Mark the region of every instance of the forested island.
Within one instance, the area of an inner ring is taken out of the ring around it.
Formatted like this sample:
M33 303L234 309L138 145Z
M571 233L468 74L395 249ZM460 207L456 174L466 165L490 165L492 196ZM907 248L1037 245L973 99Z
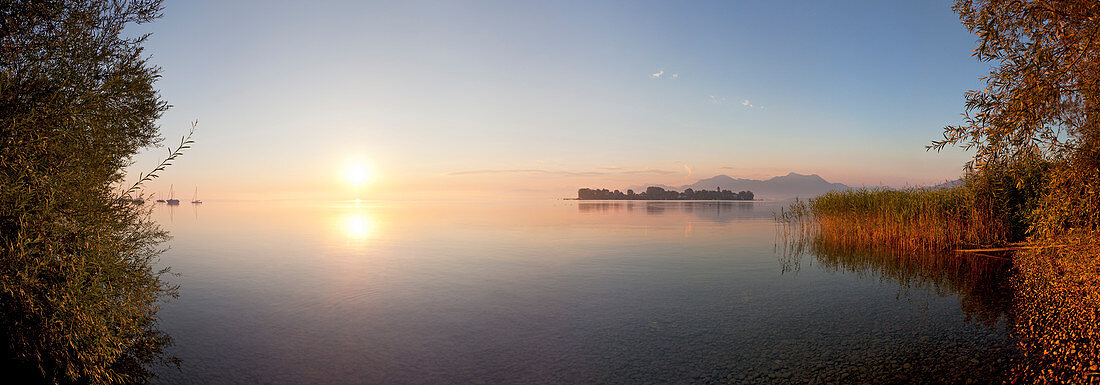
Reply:
M652 186L640 193L636 193L629 188L624 194L621 190L596 189L582 188L578 190L578 200L754 200L754 194L750 191L735 192L730 190L723 190L719 187L716 191L704 190L694 190L689 188L682 192Z

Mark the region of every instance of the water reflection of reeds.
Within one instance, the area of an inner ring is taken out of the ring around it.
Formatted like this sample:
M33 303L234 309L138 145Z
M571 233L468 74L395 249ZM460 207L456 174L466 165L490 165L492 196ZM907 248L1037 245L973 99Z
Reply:
M979 256L907 251L877 247L858 247L833 242L810 231L796 228L778 232L776 247L784 273L797 272L804 267L812 266L817 270L854 275L860 279L878 281L902 291L905 297L920 292L930 292L942 297L956 297L966 322L974 326L954 329L958 334L932 332L923 337L904 341L904 347L896 346L886 351L877 351L869 346L858 346L858 351L870 353L865 364L875 373L858 379L875 383L994 383L1009 379L1011 363L1016 355L1010 337L1014 314L1011 280L1014 270L1009 260ZM851 377L829 375L827 382L849 383Z
M891 282L903 288L932 288L939 296L953 295L959 297L961 307L969 320L977 320L992 328L1001 320L1010 320L1012 315L1012 289L1009 279L1012 273L1012 266L1009 260L972 255L935 253L928 252L919 253L879 248L859 248L831 243L820 237L781 238L778 246L784 272L798 270L805 256L812 256L814 262L823 270L851 273L861 277Z
M821 269L851 273L864 277L889 281L906 288L923 287L932 288L942 295L956 295L960 300L960 305L968 320L977 320L993 328L1003 319L1015 347L1002 353L1012 364L1005 368L1005 378L1014 383L1100 384L1100 258L1100 246L1087 240L1048 247L1026 249L1015 254L1011 259L961 253L914 252L878 247L855 247L848 243L833 242L815 233L821 229L793 227L781 224L776 245L784 272L797 271L808 255Z

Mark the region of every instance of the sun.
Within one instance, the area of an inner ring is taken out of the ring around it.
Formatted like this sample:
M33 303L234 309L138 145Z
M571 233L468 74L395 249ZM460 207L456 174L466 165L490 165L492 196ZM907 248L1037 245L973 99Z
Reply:
M369 166L363 162L354 162L349 164L345 170L345 182L354 187L360 187L369 183L373 178L373 174Z

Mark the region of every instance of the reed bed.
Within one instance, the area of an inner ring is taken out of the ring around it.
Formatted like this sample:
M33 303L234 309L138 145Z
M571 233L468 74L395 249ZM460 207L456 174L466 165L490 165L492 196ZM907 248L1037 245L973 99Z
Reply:
M781 226L783 236L804 237L814 235L831 244L853 246L875 246L905 250L943 250L965 246L970 247L1004 244L1009 240L1009 228L992 201L975 198L982 195L973 194L969 184L950 188L926 188L899 190L865 188L830 192L806 201L796 201L775 215Z

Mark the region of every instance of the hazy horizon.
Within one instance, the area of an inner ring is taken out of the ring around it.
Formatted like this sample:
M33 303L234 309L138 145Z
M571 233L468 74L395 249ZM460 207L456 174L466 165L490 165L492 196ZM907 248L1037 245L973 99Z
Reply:
M301 194L242 196L222 196L214 199L220 201L325 201L342 202L395 201L450 201L525 200L555 200L576 198L576 189L562 192L560 196L550 195L538 195L539 191L510 190L502 192L485 190L478 194L461 194L457 195L439 194L440 190L434 190L429 193L413 192L396 196L360 194L358 198L353 194L334 193L330 194ZM627 191L629 189L641 191L650 186L680 190L708 179L725 176L735 179L744 179L760 182L764 182L792 174L804 176L821 176L816 174L802 174L791 172L787 174L761 178L738 178L723 174L703 178L679 185L669 185L657 183L642 183L621 186L617 185L594 184L576 187ZM876 188L880 187L891 188L928 187L952 181L945 180L931 184L891 186L883 185L853 185L848 188ZM773 196L766 194L758 194L756 200L779 201L794 199L787 196ZM146 197L163 200L169 193L145 190ZM186 193L175 193L175 198L190 198ZM212 199L199 196L201 200L208 201ZM826 182L837 183L824 178ZM747 187L733 187L743 190ZM797 195L804 198L810 195ZM709 187L701 187L705 189L714 189Z

